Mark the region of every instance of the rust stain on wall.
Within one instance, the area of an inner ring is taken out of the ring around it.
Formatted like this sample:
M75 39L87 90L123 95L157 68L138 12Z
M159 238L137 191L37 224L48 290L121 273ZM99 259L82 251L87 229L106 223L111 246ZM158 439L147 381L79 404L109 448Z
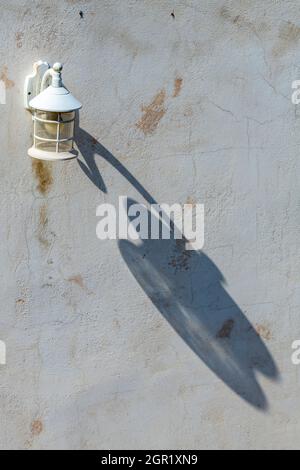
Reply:
M34 420L31 424L30 428L31 430L32 435L35 436L40 435L43 430L43 423L39 420Z
M272 335L271 331L267 325L259 324L258 323L255 327L255 329L258 335L264 339L268 341L272 339Z
M217 334L216 337L220 339L230 338L234 325L234 320L232 319L228 319L230 320L226 320Z
M37 189L38 189L40 193L45 194L49 191L51 186L53 182L52 171L52 167L50 162L45 162L40 160L32 159L32 168L35 176L38 181L38 184Z
M75 275L69 278L68 279L69 282L72 282L76 284L82 288L83 290L85 286L84 285L83 279L81 275L79 274L77 275Z
M174 81L174 86L173 97L177 97L180 94L183 82L183 78L179 77L176 77Z
M4 82L6 89L10 89L10 88L14 87L15 84L14 81L9 79L8 76L8 70L7 66L3 66L0 75L0 80L2 80Z
M166 112L165 104L166 94L165 90L161 90L153 99L149 105L145 106L143 104L142 108L143 115L140 120L136 123L136 127L138 127L145 135L153 133L157 127L160 121Z

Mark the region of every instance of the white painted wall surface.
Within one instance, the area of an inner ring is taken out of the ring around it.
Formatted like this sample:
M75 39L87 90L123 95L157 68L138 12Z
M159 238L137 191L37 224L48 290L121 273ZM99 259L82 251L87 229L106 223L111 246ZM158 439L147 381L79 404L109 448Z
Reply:
M300 422L299 391L299 368L291 363L291 343L300 337L299 184L300 110L291 103L291 81L300 78L300 14L298 1L220 0L205 1L189 0L61 0L0 0L1 14L0 45L0 78L6 85L6 104L1 104L0 201L0 274L1 286L0 339L6 343L6 365L0 364L0 447L18 449L128 449L203 448L210 449L299 448ZM37 59L63 62L65 84L84 105L80 115L80 129L77 134L81 161L33 165L26 152L31 144L31 116L23 107L23 82ZM205 203L205 252L188 254L169 241L145 241L139 250L124 241L99 241L96 236L96 207L103 202L117 204L119 195L125 195L139 202Z

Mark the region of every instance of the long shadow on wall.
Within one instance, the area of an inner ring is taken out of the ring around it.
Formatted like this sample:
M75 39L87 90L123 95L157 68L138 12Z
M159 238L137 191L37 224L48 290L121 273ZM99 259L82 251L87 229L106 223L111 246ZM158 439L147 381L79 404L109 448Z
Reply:
M149 240L144 240L138 245L126 240L119 240L120 251L131 272L151 301L185 342L206 365L236 393L246 401L259 409L266 410L268 406L267 399L256 378L256 373L259 372L273 380L278 379L278 370L269 351L241 310L224 288L225 279L217 267L209 257L202 252L185 251L185 240ZM150 204L157 203L154 199L126 168L106 149L85 131L79 128L77 132L77 144L84 160L78 162L83 171L100 190L106 192L106 188L95 161L96 156L102 157L120 172Z

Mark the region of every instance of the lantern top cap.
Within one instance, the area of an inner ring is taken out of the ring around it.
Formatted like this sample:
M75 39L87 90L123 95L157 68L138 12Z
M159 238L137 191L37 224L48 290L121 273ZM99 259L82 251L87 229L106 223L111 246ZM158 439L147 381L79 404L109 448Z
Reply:
M42 91L29 102L30 107L37 110L53 112L71 112L80 109L82 105L64 86L61 79L61 72L63 67L61 63L57 62L53 66L45 75L45 79L42 83ZM43 90L43 82L45 85L48 76L52 76L52 84Z
M80 109L82 105L64 86L58 87L54 87L51 85L43 91L29 102L30 107L39 110L43 111L56 112L67 112L74 111Z

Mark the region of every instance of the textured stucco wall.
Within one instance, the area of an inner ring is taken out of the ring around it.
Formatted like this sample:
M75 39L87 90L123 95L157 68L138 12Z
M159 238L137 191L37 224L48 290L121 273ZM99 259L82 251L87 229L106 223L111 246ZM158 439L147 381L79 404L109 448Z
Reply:
M7 345L7 365L0 365L0 448L55 448L296 448L300 446L299 369L291 364L291 342L300 336L299 187L299 110L290 102L291 82L300 77L300 13L298 0L211 0L110 0L0 0L1 14L0 45L0 77L6 85L6 105L1 104L0 240L0 272L1 286L0 337ZM31 117L23 108L23 82L37 59L64 62L64 82L83 104L77 136L81 162L33 164L26 151L31 144ZM166 241L145 242L139 249L124 241L99 241L96 237L96 206L103 202L117 203L119 195L127 195L138 202L205 203L206 228L204 253L185 253L181 245Z

